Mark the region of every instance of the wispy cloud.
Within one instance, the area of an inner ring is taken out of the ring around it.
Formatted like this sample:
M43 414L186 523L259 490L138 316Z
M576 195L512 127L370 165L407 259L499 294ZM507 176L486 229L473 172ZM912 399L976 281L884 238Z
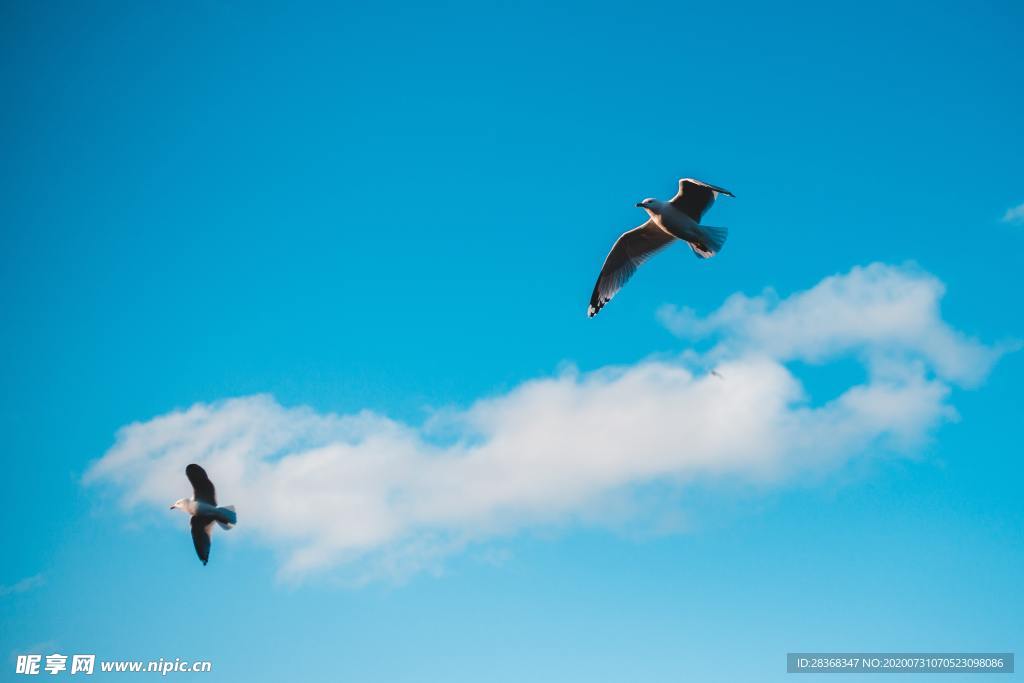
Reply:
M1003 222L1020 225L1024 225L1024 203L1008 209L1007 210L1002 219Z
M781 299L771 288L755 297L735 293L717 310L703 319L690 309L664 305L659 311L660 321L680 337L690 339L713 337L720 340L708 357L720 359L762 354L781 361L798 360L821 362L846 354L858 354L876 375L887 370L902 372L912 368L911 359L918 359L944 380L968 386L981 381L1004 349L988 347L953 329L942 320L939 307L946 288L937 278L914 268L874 264L824 279L812 288Z
M267 395L204 403L121 428L111 449L88 470L84 481L113 483L127 507L161 507L182 494L184 465L195 461L208 467L227 503L239 505L239 529L278 549L283 554L282 576L293 578L334 566L386 574L436 567L444 556L471 543L543 524L602 523L638 507L607 503L642 494L646 484L665 483L677 487L724 479L771 486L808 470L826 470L874 449L912 451L941 422L956 416L949 400L953 385L976 385L1001 353L951 328L940 316L941 281L914 268L876 264L825 279L811 289L782 298L770 292L754 297L735 295L707 317L668 306L660 312L662 321L682 337L708 337L711 349L584 373L572 370L527 381L510 391L443 412L416 426L367 411L344 415L319 413L307 407L284 407ZM821 364L851 356L862 360L867 377L824 401L812 402L787 364L798 360Z
M41 574L37 574L22 579L10 585L0 585L0 597L15 594L23 593L41 586L45 584L45 579Z

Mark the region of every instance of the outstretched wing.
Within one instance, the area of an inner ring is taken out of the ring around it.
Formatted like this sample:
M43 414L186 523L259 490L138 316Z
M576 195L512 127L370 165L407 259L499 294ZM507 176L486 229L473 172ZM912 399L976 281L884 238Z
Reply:
M593 317L623 287L639 266L660 250L676 239L655 225L651 220L644 224L623 234L614 244L605 261L594 288L588 310L588 317Z
M193 487L195 500L208 503L212 505L216 505L215 488L203 468L195 464L190 464L185 468L186 475Z
M689 178L679 180L679 190L675 197L669 203L684 213L696 222L700 223L702 216L713 204L718 194L724 194L733 198L732 193L722 188Z
M197 555L205 566L208 561L211 544L211 533L213 522L211 518L199 515L191 517L191 533Z

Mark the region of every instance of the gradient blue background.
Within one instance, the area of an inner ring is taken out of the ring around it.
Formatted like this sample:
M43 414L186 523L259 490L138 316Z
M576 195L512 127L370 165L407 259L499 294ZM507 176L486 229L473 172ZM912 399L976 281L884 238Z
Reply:
M215 680L584 681L783 680L787 650L1024 651L1021 353L1007 356L979 390L953 393L961 421L943 426L917 460L864 458L829 477L772 491L695 491L683 496L693 531L672 535L566 529L502 539L447 560L444 573L352 590L321 579L296 587L276 583L274 552L246 543L222 544L208 568L195 562L178 518L160 527L131 525L101 509L102 493L79 483L84 469L111 445L117 427L200 401L267 391L285 404L342 412L368 408L417 422L427 406L462 405L572 361L585 370L681 348L655 320L656 307L670 301L708 312L733 291L795 291L860 263L913 261L948 284L943 314L954 326L990 342L1024 334L1022 227L999 222L1005 210L1024 201L1024 10L1019 3L639 3L455 2L433 5L0 2L0 411L4 484L0 585L41 573L44 586L0 597L0 678L12 677L14 653L93 652L100 657L212 659ZM597 320L583 315L597 269L615 236L644 218L632 204L646 195L669 197L682 174L723 184L739 197L716 205L713 223L733 228L724 256L702 265L681 250L654 260ZM849 369L840 364L807 377L812 391L830 389ZM219 625L219 639L195 631L197 619Z

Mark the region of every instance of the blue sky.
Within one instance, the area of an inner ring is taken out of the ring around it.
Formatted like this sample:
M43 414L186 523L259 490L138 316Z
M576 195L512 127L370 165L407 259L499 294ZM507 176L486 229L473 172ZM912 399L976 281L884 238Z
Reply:
M472 3L419 6L66 4L3 3L0 9L0 248L0 359L8 512L0 522L8 552L0 566L0 647L9 677L15 652L95 652L100 658L211 658L217 680L580 680L783 679L787 650L1022 651L1024 618L1019 390L1024 359L1009 352L972 384L925 366L951 412L915 427L913 443L851 442L827 464L793 465L780 445L783 475L763 481L736 468L720 474L629 476L578 508L557 501L474 533L416 570L355 585L345 579L353 564L336 557L296 581L281 577L294 543L240 507L238 530L216 536L210 566L195 561L183 523L128 479L82 483L88 469L118 443L118 429L194 406L265 393L276 405L320 415L371 413L417 429L441 409L465 418L480 399L512 397L521 383L618 366L635 369L710 342L677 337L663 323L666 303L708 318L735 292L755 297L769 286L783 299L873 262L945 290L935 324L987 349L1024 335L1020 298L1024 226L1001 218L1024 201L1021 9L1016 3L788 5ZM671 196L681 175L702 178L734 190L707 218L732 230L722 256L701 264L680 247L651 260L596 320L586 319L585 308L601 261L618 233L641 222L637 199ZM831 350L826 363L798 355L781 359L818 407L872 372L858 351ZM197 616L222 626L215 640L188 627ZM260 496L220 485L223 503ZM366 520L330 518L324 526L361 529ZM642 515L615 512L623 490Z

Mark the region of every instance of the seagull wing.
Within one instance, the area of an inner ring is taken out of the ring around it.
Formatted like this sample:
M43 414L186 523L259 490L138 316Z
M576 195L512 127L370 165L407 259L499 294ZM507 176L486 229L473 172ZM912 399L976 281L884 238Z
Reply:
M201 466L194 464L190 464L185 468L186 475L193 487L195 500L208 503L212 505L216 505L216 499L214 486Z
M674 207L680 210L699 224L702 216L713 204L718 194L724 194L733 198L732 193L722 188L689 178L679 180L679 191L670 202Z
M208 561L211 544L211 532L213 524L213 520L208 517L198 515L191 517L191 532L196 552L203 564L206 565Z
M651 220L644 224L623 234L614 244L605 261L593 291L587 316L592 317L623 287L639 266L660 250L676 239L655 225Z

